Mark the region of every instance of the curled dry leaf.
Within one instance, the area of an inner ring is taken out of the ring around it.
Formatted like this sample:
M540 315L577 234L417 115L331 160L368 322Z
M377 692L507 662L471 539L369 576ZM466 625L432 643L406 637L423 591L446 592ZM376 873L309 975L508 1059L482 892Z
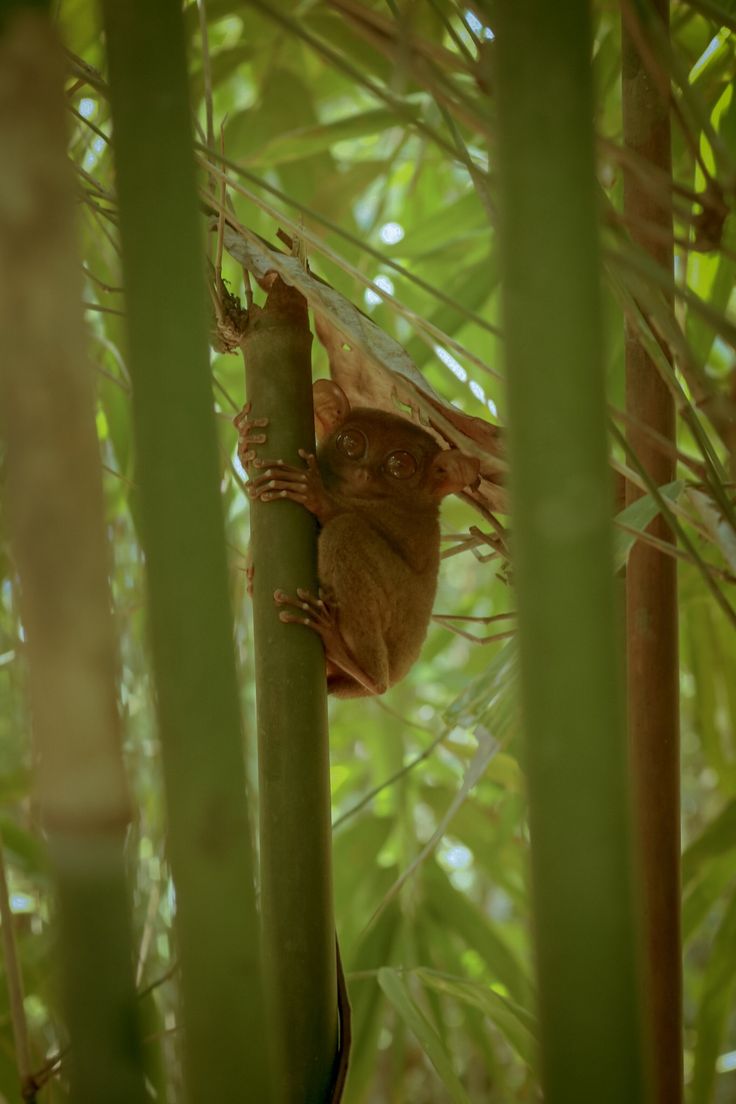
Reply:
M297 258L272 249L256 235L241 227L237 230L226 224L224 231L224 244L231 256L254 276L261 286L267 286L274 272L303 294L314 314L317 336L327 350L332 377L346 393L352 404L384 409L421 424L444 446L456 447L480 460L480 479L477 485L460 496L497 524L493 514L507 512L506 494L503 485L506 469L504 442L501 429L483 419L465 414L447 403L432 389L402 347L338 292L307 270Z

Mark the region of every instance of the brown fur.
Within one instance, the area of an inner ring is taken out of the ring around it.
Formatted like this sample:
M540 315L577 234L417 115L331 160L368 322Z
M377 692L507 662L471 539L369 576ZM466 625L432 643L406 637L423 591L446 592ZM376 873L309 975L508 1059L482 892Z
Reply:
M319 442L317 458L306 457L307 471L282 464L268 464L269 471L252 480L250 494L264 501L287 497L304 504L320 521L318 564L323 603L308 595L310 617L304 619L304 604L277 591L276 602L300 609L301 617L283 611L282 620L306 623L320 633L325 645L329 691L342 698L382 693L405 676L418 657L427 632L437 584L440 542L439 501L447 494L460 490L478 476L478 462L456 450L442 450L429 433L397 416L369 408L352 409L342 390L330 381L320 380L314 385L315 417ZM242 423L241 456L252 458L248 429L254 423Z

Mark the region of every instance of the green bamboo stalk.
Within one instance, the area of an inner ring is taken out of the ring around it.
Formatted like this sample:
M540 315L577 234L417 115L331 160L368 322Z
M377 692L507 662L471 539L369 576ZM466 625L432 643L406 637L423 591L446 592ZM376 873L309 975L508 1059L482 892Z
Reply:
M0 407L7 450L6 506L21 590L35 750L36 790L57 892L61 978L70 1049L71 1098L75 1104L135 1104L146 1100L133 970L133 952L124 851L130 808L122 761L116 695L116 649L111 615L100 458L96 433L94 391L81 310L81 284L74 232L74 188L66 154L63 53L47 15L34 6L0 7L0 159L4 181L0 190L0 364ZM33 1087L26 1068L26 1094Z
M318 635L306 627L281 623L273 595L278 588L294 595L298 586L317 592L315 518L295 502L251 503L251 533L254 570L253 589L261 815L261 876L263 928L273 1006L272 1011L283 1099L290 1104L322 1104L327 1099L337 1038L335 937L332 901L329 767L324 653ZM254 418L268 417L267 444L257 447L259 456L301 465L298 449L315 450L310 361L311 338L305 300L295 291L277 281L269 294L265 310L253 312L241 344L246 366L247 392Z
M150 618L169 828L169 853L177 894L176 929L181 966L185 1069L190 1100L270 1100L261 976L259 925L256 911L237 680L234 657L207 338L208 322L193 162L182 15L179 0L105 0L104 5L128 321L129 363L133 386L133 414L143 538L148 570Z
M683 1096L682 1032L682 957L680 919L680 776L677 561L639 541L632 550L626 572L627 611L628 717L636 814L637 849L643 881L646 1008L654 1100L658 1104L679 1104ZM623 6L622 51L622 105L625 143L638 160L648 161L662 173L672 174L669 99L640 56L638 45L642 43L650 61L656 54L646 27L653 16L668 31L669 0L656 0L644 10L634 1ZM635 325L625 324L626 411L673 443L676 439L675 404L671 389L642 345ZM672 196L660 189L655 197L641 188L641 176L624 169L624 216L632 220L631 237L666 271L673 272ZM626 439L652 482L660 486L675 479L675 461L653 446L649 436L630 424ZM673 531L662 516L649 529L659 540L674 541ZM645 232L648 225L666 233L656 242ZM629 482L626 501L634 501L642 493Z
M612 553L612 488L607 467L605 399L602 365L599 255L593 147L590 14L587 3L548 4L547 0L498 0L495 11L504 302L510 420L510 449L523 704L532 850L532 876L544 1094L547 1104L638 1104L643 1098L626 761Z

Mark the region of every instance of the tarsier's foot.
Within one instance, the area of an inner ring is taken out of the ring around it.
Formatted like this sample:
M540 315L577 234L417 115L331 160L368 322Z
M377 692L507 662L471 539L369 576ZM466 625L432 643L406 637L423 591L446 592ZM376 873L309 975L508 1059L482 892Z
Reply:
M255 460L252 465L264 473L250 479L248 489L250 497L264 502L287 498L302 505L322 521L326 521L330 513L330 502L324 488L315 456L302 449L298 451L307 466L303 469L297 468L280 460Z
M381 694L386 687L380 687L374 678L363 670L348 647L340 631L334 609L322 596L316 597L305 589L298 588L296 598L290 596L282 590L275 590L274 599L277 605L292 607L296 612L282 610L279 615L281 622L300 624L315 630L323 641L328 666L345 673L366 688L370 694Z
M285 623L292 623L303 624L317 631L324 638L324 634L338 631L335 616L330 606L324 601L321 590L318 598L305 589L298 588L296 598L290 596L282 590L275 590L274 595L274 600L277 605L286 605L298 610L298 614L283 609L279 615L281 621Z
M254 429L266 427L269 421L268 417L249 420L248 416L251 411L251 403L247 402L239 413L233 420L239 436L238 447L238 456L244 468L248 468L250 464L254 462L256 454L253 445L264 444L267 438L265 433L253 433Z

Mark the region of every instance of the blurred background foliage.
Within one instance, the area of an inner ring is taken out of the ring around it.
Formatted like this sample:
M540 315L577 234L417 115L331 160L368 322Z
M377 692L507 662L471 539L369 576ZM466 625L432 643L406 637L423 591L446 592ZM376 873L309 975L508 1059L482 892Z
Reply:
M241 223L270 241L302 220L322 245L309 253L313 269L404 345L433 388L460 409L503 426L502 347L496 332L499 298L493 156L493 0L415 2L210 0L184 5L204 212L216 202L208 190L206 147L225 150L233 211ZM484 644L433 623L422 657L406 680L380 699L330 703L336 919L355 1011L349 1101L531 1101L539 1098L535 1067L525 805L516 702L513 598L503 561L473 548L445 557L436 612L499 622L454 622ZM735 8L726 0L672 3L672 48L658 41L658 62L672 73L677 254L675 310L661 293L667 280L632 246L621 219L620 9L612 0L593 3L610 400L620 408L623 391L623 313L638 298L642 337L652 343L653 326L675 337L682 482L668 499L692 543L680 553L686 1080L692 1104L736 1100L736 639L728 592L736 574L733 498L736 381L733 276L736 263L736 110L734 78ZM173 897L164 844L165 827L153 707L126 360L109 109L99 11L87 0L59 0L54 8L68 52L69 154L76 171L90 349L98 384L97 424L104 468L126 761L137 807L128 847L139 952L137 981L151 1009L149 1040L162 1045L162 1067L150 1077L165 1100L181 1099L175 1048L177 996L171 937ZM23 638L14 568L4 551L0 563L0 820L27 995L26 1006L39 1071L62 1047L47 871L31 791ZM231 420L244 401L242 359L212 352L212 367L251 781L255 781L253 665L245 574L249 516ZM10 1101L18 1095L6 988L0 984L0 1091ZM456 498L442 508L447 552L481 519ZM232 291L243 297L242 271L225 256L222 271ZM52 1075L44 1092L49 1100L65 1099L64 1080ZM161 297L178 296L174 267L159 288ZM315 342L314 375L328 374L325 351ZM215 256L211 221L203 214L202 229ZM632 539L621 530L621 563ZM636 532L649 518L626 518Z

